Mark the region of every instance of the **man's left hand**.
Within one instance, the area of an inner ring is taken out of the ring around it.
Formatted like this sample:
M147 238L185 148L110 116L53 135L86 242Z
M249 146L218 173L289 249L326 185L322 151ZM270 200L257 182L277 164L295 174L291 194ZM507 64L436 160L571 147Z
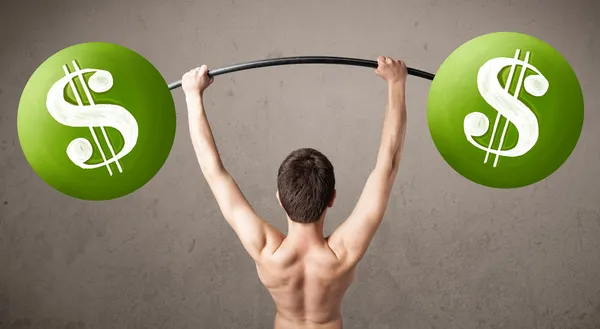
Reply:
M205 64L201 66L191 70L183 75L182 80L182 88L186 96L202 96L204 91L211 85L214 80L214 77L208 77L208 68Z

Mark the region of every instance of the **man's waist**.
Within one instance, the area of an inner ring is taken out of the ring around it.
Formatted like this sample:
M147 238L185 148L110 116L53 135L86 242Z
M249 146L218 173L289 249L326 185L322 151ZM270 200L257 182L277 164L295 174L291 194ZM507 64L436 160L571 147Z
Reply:
M342 329L342 319L340 313L334 316L326 317L319 319L307 317L303 317L290 315L283 312L277 312L275 319L275 325L274 329Z

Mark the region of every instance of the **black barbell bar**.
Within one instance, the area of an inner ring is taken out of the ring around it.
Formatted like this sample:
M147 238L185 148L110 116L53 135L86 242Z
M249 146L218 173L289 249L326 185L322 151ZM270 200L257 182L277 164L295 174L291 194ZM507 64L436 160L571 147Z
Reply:
M217 69L209 70L208 75L212 77L228 73L250 69L274 66L301 64L326 64L347 65L367 67L376 69L379 66L377 61L352 58L325 56L297 56L293 57L287 57L261 60L237 64ZM408 67L407 70L407 74L429 80L433 80L435 76L434 74ZM168 85L170 91L180 87L183 81L179 80Z

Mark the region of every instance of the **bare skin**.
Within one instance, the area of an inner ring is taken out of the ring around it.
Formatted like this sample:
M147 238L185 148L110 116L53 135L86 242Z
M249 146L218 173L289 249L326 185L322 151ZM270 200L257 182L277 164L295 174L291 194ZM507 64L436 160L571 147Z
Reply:
M388 83L388 100L376 164L352 213L328 238L323 236L323 224L327 211L326 209L317 223L309 224L299 224L287 217L288 233L284 235L257 214L250 205L233 178L224 167L215 144L203 105L203 93L214 80L207 75L208 68L204 65L186 73L182 79L182 86L186 96L190 133L198 161L204 176L226 220L235 231L243 246L255 262L259 278L270 293L276 306L275 329L294 328L342 329L341 303L345 293L353 280L356 266L365 253L385 214L390 194L397 174L404 142L406 125L405 85L407 75L406 66L402 61L380 56L375 73ZM333 207L336 194L328 206Z

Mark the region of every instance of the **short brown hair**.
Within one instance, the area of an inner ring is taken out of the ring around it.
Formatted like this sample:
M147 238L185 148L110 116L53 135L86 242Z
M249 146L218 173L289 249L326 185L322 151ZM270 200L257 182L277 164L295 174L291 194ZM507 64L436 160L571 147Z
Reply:
M332 165L325 155L311 148L301 148L290 153L282 163L278 171L277 184L279 194L279 198L284 209L292 221L302 223L313 223L319 220L321 216L329 204L333 197L335 185L335 179L334 170Z

